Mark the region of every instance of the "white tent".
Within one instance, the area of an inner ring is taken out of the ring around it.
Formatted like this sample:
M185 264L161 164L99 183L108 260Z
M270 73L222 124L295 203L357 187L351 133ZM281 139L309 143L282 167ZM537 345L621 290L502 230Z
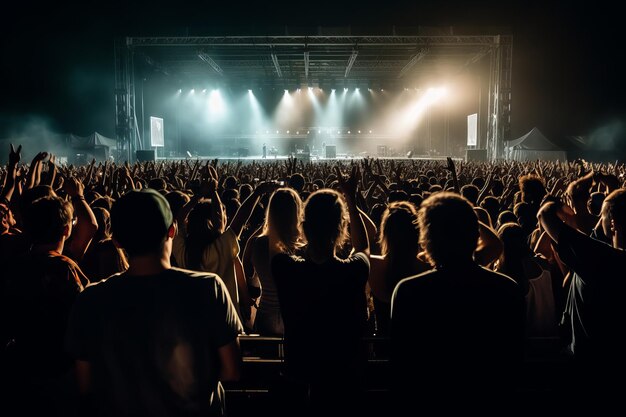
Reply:
M531 131L517 139L505 142L505 156L506 160L525 161L540 160L563 161L567 161L567 153L548 139L543 134L539 129L535 127Z

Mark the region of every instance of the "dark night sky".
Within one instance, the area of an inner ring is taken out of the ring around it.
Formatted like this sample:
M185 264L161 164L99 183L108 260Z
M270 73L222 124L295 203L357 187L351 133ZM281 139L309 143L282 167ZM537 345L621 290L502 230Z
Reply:
M626 90L622 78L626 68L622 15L612 6L604 6L598 1L586 5L571 2L517 1L446 2L442 1L395 3L378 1L378 5L363 2L315 1L283 3L269 2L204 2L199 6L180 1L141 1L128 5L115 1L85 2L80 5L39 4L23 1L15 4L16 10L3 12L0 45L2 56L0 71L3 82L0 97L0 138L22 131L29 122L41 122L54 131L87 134L95 130L113 137L113 38L120 35L163 34L234 35L238 34L263 35L282 26L311 28L312 34L317 26L338 26L369 27L378 34L390 34L392 26L485 26L510 27L514 36L513 135L522 134L536 125L551 135L587 134L616 120L625 120L624 94Z

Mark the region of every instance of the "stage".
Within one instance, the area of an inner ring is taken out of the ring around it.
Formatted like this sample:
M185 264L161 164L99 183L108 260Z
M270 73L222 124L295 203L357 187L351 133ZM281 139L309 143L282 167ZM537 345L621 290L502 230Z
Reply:
M346 155L339 154L334 158L326 158L315 156L308 156L305 154L289 154L268 156L264 159L260 153L259 155L255 155L242 157L230 156L200 155L189 157L157 157L156 161L189 160L212 160L217 159L224 162L236 162L240 161L247 162L261 162L282 161L287 160L291 157L307 162L318 163L338 161L342 161L361 160L366 158L384 160L410 161L414 160L425 161L441 161L446 162L447 156L426 156L424 155L408 157L382 157L367 155ZM464 158L458 158L453 157L454 161L464 160Z

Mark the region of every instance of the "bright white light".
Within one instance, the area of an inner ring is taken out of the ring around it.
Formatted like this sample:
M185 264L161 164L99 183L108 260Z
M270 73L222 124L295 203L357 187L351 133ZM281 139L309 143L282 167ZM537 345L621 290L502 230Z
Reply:
M253 94L251 89L248 89L248 93L251 94Z
M343 91L346 92L348 91L348 88L344 88Z
M338 129L337 134L340 134L340 131Z
M359 88L355 88L355 92L359 92L361 90Z
M182 93L182 89L178 89L178 92L179 94Z
M224 101L219 90L215 89L210 92L208 103L209 111L212 115L219 116L223 115L226 109Z
M277 129L276 134L279 134L279 130L278 131Z
M288 134L291 132L288 130L285 132Z
M269 130L265 130L267 131L264 133L269 134Z
M311 92L312 91L312 87L308 87L308 91Z
M351 131L349 129L348 134L351 134Z
M206 93L206 91L208 90L204 89L203 88L202 93Z
M293 103L293 99L289 93L288 90L284 90L284 93L281 101L279 104L279 106L284 105L288 107L289 108L293 107L294 101Z
M433 104L439 101L447 95L447 89L444 87L439 87L435 88L429 88L424 95L423 99L427 105Z
M311 131L307 131L307 134L311 133L309 132Z
M361 134L361 130L358 130L358 134Z
M296 131L296 135L299 135L299 131Z
M317 132L320 134L323 132L320 130Z
M336 90L335 89L331 89L331 94L334 94Z
M190 93L193 94L195 93L195 89L191 89Z
M370 135L372 132L372 130L369 130Z

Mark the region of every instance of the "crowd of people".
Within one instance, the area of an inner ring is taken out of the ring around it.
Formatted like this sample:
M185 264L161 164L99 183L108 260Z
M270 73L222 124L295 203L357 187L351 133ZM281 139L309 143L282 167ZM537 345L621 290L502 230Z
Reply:
M246 333L285 337L285 380L291 391L279 405L287 413L355 412L363 402L367 377L365 335L389 338L391 406L405 407L440 399L443 392L465 405L480 403L485 394L513 401L522 363L529 354L530 339L557 339L571 371L567 390L591 398L616 396L622 385L609 382L624 370L620 331L626 317L621 302L626 262L626 166L617 163L561 162L484 162L364 159L305 163L295 159L236 162L185 160L114 164L92 162L85 166L59 165L54 155L41 151L29 164L21 160L21 147L10 146L8 164L0 169L0 314L2 406L13 415L202 416L225 414L225 397L221 382L238 380L242 370L238 336Z

